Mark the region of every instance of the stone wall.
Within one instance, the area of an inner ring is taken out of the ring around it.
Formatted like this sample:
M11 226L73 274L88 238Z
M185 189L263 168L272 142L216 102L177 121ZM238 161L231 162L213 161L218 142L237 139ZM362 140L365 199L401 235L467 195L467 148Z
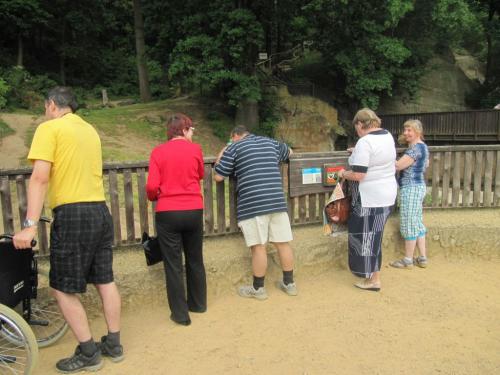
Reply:
M381 102L377 112L382 114L401 113L436 112L445 111L457 111L469 109L466 104L466 96L479 84L480 78L478 77L479 73L475 76L471 75L472 68L470 61L461 56L450 54L447 56L436 56L429 60L426 66L426 71L419 83L419 87L415 98L409 99L402 96L395 96L391 98L386 98Z
M293 147L296 152L311 152L330 151L334 150L334 144L337 134L344 135L346 131L339 125L337 110L325 102L316 98L308 96L291 96L285 86L281 86L278 90L280 101L280 112L282 120L278 125L275 132L277 138L284 141Z

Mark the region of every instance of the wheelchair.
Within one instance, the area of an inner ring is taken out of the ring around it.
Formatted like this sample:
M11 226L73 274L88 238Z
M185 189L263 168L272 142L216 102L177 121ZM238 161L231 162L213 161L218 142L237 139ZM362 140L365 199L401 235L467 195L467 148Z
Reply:
M48 262L40 262L32 248L22 250L15 249L12 242L12 235L0 235L0 374L30 374L36 365L39 347L46 347L56 342L66 333L68 326L57 306L55 299L50 295L48 279ZM33 241L32 247L37 244ZM42 266L39 270L39 262Z

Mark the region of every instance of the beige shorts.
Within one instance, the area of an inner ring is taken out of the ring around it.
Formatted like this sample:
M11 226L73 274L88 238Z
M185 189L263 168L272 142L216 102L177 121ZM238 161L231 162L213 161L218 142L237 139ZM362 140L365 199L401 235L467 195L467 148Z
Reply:
M238 225L242 231L245 239L246 245L250 247L255 245L264 244L268 242L290 242L293 238L289 218L287 212L277 212L258 216L238 222Z

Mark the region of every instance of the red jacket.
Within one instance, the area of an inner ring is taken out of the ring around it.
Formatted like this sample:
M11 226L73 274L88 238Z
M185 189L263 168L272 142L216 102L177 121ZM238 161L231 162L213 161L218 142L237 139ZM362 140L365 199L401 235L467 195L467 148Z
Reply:
M202 151L200 145L188 141L184 139L173 139L158 146L152 151L149 164L149 173L146 186L147 195L149 200L153 201L157 200L156 211L165 211L186 210L203 209L203 200L201 192L200 180L204 177L204 165Z

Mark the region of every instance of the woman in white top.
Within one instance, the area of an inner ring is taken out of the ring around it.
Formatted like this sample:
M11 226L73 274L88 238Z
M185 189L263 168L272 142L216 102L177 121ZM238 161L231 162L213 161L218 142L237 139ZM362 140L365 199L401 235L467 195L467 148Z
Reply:
M350 181L350 187L352 195L351 211L348 223L349 268L356 275L364 279L354 285L359 288L374 291L379 291L381 286L380 275L380 270L382 259L381 245L385 224L395 202L397 191L397 184L395 176L395 169L396 151L393 136L386 130L381 128L381 120L370 108L363 108L357 112L353 120L353 124L357 133L360 138L356 144L349 159L350 171L343 170L339 172L339 177Z

